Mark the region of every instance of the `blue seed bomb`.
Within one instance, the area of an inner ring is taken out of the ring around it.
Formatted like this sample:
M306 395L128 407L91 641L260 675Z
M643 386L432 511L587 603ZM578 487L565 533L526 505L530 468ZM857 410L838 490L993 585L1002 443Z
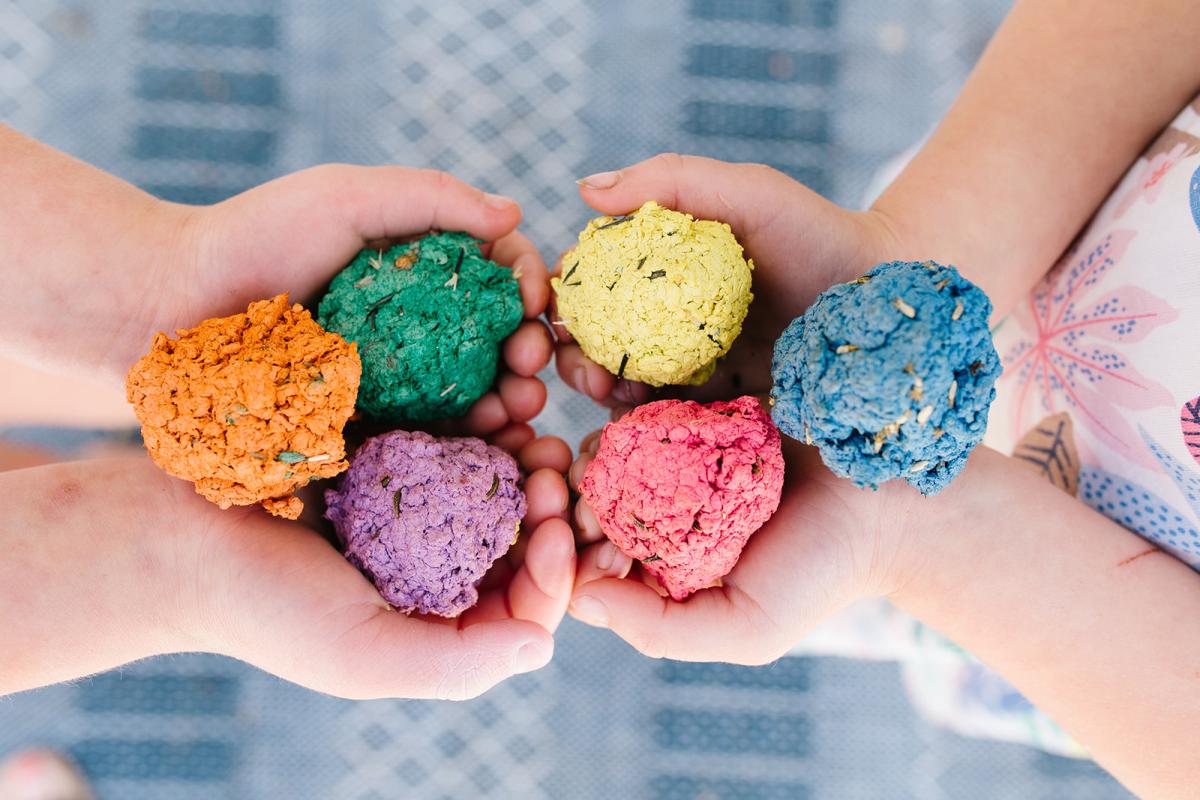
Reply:
M773 364L772 417L784 434L819 447L823 461L837 475L851 479L857 486L876 488L882 482L901 477L927 496L938 493L962 469L971 450L983 437L1001 366L987 323L992 307L985 293L961 276L955 268L931 262L892 262L879 265L860 279L830 288L801 316L792 321L775 346Z

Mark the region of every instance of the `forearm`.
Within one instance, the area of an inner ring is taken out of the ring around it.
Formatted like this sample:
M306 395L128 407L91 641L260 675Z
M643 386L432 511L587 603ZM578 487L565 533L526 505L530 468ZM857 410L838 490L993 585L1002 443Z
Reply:
M0 294L0 348L26 362L121 374L135 355L123 331L152 329L151 314L158 298L182 207L163 203L119 179L0 125L0 265L6 290Z
M4 518L0 523L0 643L0 695L79 677L178 647L178 632L173 626L186 591L172 591L163 577L171 571L173 531L153 526L154 505L170 506L170 499L148 505L157 485L167 495L177 490L170 482L156 478L141 460L78 462L0 473L0 494L7 499Z
M980 448L957 480L939 497L916 504L918 517L911 550L921 555L904 571L908 578L893 598L897 604L968 649L1003 675L1089 749L1096 759L1136 792L1154 798L1192 796L1200 762L1194 739L1200 718L1200 574L993 451Z
M1176 0L1106 0L1082 4L1071 0L1021 0L999 30L953 108L918 155L873 207L890 226L902 257L937 260L955 264L991 296L998 315L1005 315L1061 254L1143 148L1200 89L1200 71L1193 46L1200 34L1200 14L1193 3Z

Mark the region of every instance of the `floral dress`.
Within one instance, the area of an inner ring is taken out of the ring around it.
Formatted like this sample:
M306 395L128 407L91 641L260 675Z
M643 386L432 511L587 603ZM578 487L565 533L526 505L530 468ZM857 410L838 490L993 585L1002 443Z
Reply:
M1004 366L984 443L1011 456L1066 492L1200 571L1200 345L1200 120L1199 97L1168 126L1129 171L1067 253L993 333ZM963 734L1028 743L1062 755L1086 756L1086 752L1001 677L938 634L881 601L869 601L817 632L807 651L899 659L912 702L929 718Z

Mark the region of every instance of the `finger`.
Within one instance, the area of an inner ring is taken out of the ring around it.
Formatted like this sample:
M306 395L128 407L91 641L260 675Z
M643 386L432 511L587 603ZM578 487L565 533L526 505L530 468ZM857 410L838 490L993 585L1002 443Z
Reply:
M560 344L556 349L555 361L558 374L567 385L596 401L603 402L609 398L616 383L615 377L601 366L587 358L577 344Z
M506 560L509 564L513 573L523 564L529 540L529 536L525 535L520 535L515 543L511 546L509 551L506 555Z
M473 625L480 621L490 621L498 616L511 614L514 618L533 622L549 631L556 628L564 615L570 598L575 576L575 552L570 527L561 519L550 519L537 526L530 537L523 564L514 576L500 602L496 598L500 596L499 590L481 604L467 612L465 624Z
M555 630L565 614L573 589L575 573L575 548L570 526L562 519L549 519L538 526L529 540L523 563L510 585L508 593L510 607L515 617L535 622L551 632Z
M610 407L610 421L618 421L628 413L633 410L634 406L613 402Z
M528 507L522 526L527 529L537 528L543 521L552 518L566 519L569 497L565 480L560 472L543 468L532 473L525 481L525 490Z
M587 624L610 629L640 652L650 657L690 661L724 661L743 664L767 663L785 652L787 647L776 648L775 637L762 635L765 621L755 604L738 589L727 587L701 590L681 603L661 596L639 580L603 578L582 585L574 594L569 609L572 616Z
M633 565L632 559L623 553L611 541L605 540L590 546L579 554L575 582L577 593L585 584L605 578L625 578L629 573Z
M760 228L778 217L778 209L792 207L797 202L797 195L815 195L808 188L780 172L760 164L735 164L702 157L661 154L621 170L589 176L580 181L581 196L591 206L604 214L619 214L635 210L648 200L655 200L661 205L704 219L718 219L728 223L739 238L750 237Z
M500 395L495 391L490 391L471 405L461 422L463 430L470 435L485 437L498 432L511 422L510 418Z
M466 232L485 241L499 239L515 229L521 218L521 211L512 199L488 194L441 171L397 166L364 167L338 164L311 168L279 180L295 191L280 193L276 197L292 195L296 204L312 203L314 193L319 196L323 212L339 215L360 240L397 238L434 229Z
M504 589L511 581L516 569L510 560L514 545L503 558L498 559L485 574L480 582L478 587L481 598L489 597L488 593L497 588Z
M604 532L587 502L581 499L576 502L573 514L575 524L577 539L581 544L588 544L596 542L604 538Z
M508 567L508 576L505 580L493 579L493 574L503 561L493 566L485 576L479 588L480 596L476 604L459 616L454 622L458 627L465 628L483 623L513 618L508 608L507 588L516 571Z
M581 440L579 448L581 455L585 453L593 455L597 452L603 431L601 427L590 432Z
M543 667L553 654L553 638L544 627L528 620L504 619L461 628L447 625L435 625L388 610L379 610L336 642L337 646L324 656L336 682L335 694L357 699L395 697L462 700L478 696L506 678Z
M570 465L570 469L568 475L569 485L578 491L581 483L591 462L595 454L584 450L579 457Z
M557 342L562 343L569 343L575 341L558 312L557 305L557 295L552 288L548 302L546 315L553 333ZM567 254L563 254L554 265L551 275L555 277L560 276L563 258Z
M490 258L498 263L511 268L517 278L524 306L524 316L528 319L534 319L542 315L546 309L550 294L549 277L546 265L536 247L524 234L515 231L494 242L491 249Z
M520 376L531 377L548 365L553 353L553 340L547 326L539 320L528 320L520 325L516 331L503 342L503 360L511 371Z
M611 397L622 405L636 406L647 402L655 396L655 390L646 384L626 379L621 379L616 381Z
M502 374L498 382L499 394L510 419L519 422L525 422L535 417L544 408L547 396L545 384L537 378L510 374Z
M510 453L517 453L537 436L532 427L524 423L512 423L507 425L502 429L488 437L489 443Z
M533 529L542 521L551 517L566 518L569 505L569 495L563 479L564 466L569 463L570 453L566 443L556 437L539 437L525 445L518 454L518 460L523 470L530 474L525 486L528 508L523 524L524 529ZM510 564L518 567L523 563L529 537L520 535L507 554L505 560Z
M646 586L652 590L661 597L665 598L669 597L668 593L656 576L647 571L641 562L636 562L631 572L635 580L639 580Z
M518 460L524 470L529 472L545 468L553 470L561 475L566 473L571 465L571 452L568 444L559 437L549 436L541 436L531 442L521 449L518 455Z

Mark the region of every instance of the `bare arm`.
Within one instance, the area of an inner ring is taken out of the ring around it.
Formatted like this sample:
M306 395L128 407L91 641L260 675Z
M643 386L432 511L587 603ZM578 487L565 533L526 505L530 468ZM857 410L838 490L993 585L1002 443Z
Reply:
M0 342L8 353L29 362L119 374L132 362L132 330L141 340L152 327L154 308L163 301L164 279L182 224L182 207L167 204L108 174L0 125L0 267L6 289L0 293Z
M637 576L626 580L630 560L611 549L587 508L576 508L580 542L591 544L582 556L571 613L585 622L610 628L644 653L688 660L766 663L786 653L812 626L858 596L884 593L994 666L1089 748L1121 780L1148 798L1191 798L1200 768L1195 736L1200 720L1200 575L996 453L981 449L944 495L927 501L892 483L871 494L832 477L810 448L791 446L783 501L777 514L756 534L720 588L702 590L682 604L663 599ZM1200 87L1194 43L1200 36L1200 12L1182 0L1071 2L1067 0L1021 0L995 39L956 105L911 165L864 216L834 211L808 191L757 168L669 156L583 179L586 202L605 213L631 210L650 197L699 215L727 218L757 263L756 286L771 285L769 311L783 319L800 314L816 293L885 259L933 259L955 264L991 295L999 316L1007 313L1057 259L1141 150ZM612 391L611 379L601 385L573 343L559 344L559 367L576 387L602 399ZM746 324L777 332L759 305ZM586 450L571 472L577 480L592 455Z
M203 650L236 657L312 689L348 697L464 697L476 695L508 676L542 667L554 649L551 634L565 610L574 569L569 525L561 518L567 491L558 472L567 454L546 446L526 449L522 456L531 500L524 527L531 532L523 560L507 583L499 583L458 620L436 622L395 612L348 562L313 530L245 508L223 511L199 497L188 484L169 478L144 459L106 459L0 472L0 494L7 499L0 530L0 695L79 677L159 653Z
M834 478L821 464L814 448L788 443L788 478L779 511L753 538L720 588L702 590L680 604L661 596L630 569L630 559L610 548L590 511L576 511L580 539L594 544L582 555L570 612L584 622L609 628L647 655L685 660L764 664L783 656L818 623L858 597L884 594L994 667L1090 750L1099 763L1142 797L1191 799L1200 765L1195 739L1200 717L1200 575L995 451L980 447L948 490L929 499L894 481L871 493ZM577 481L594 452L594 439L570 473Z
M990 45L959 98L926 145L866 214L855 214L840 209L794 181L765 169L666 154L627 168L595 174L580 180L582 198L593 208L607 214L628 212L649 198L700 217L721 219L731 224L756 264L756 302L731 362L745 363L759 356L748 339L770 342L829 285L855 278L881 261L933 259L954 265L991 296L997 319L1007 314L1056 261L1145 146L1200 89L1200 63L1193 44L1200 39L1200 14L1188 0L1020 0ZM604 403L641 401L649 392L625 383L613 397L615 381L604 369L588 361L561 327L557 363L564 382ZM716 382L705 389L727 390L726 369L719 368Z
M367 243L438 229L464 230L486 241L497 240L497 258L522 269L521 288L529 320L513 338L512 352L535 357L508 364L524 379L548 362L550 344L543 326L534 320L544 308L548 287L544 266L533 245L514 231L522 213L512 200L485 194L441 172L397 167L319 166L270 182L214 206L193 207L163 202L111 175L0 125L0 273L6 289L0 296L0 346L11 355L38 366L121 376L143 351L154 332L193 325L205 318L242 311L249 302L287 291L298 301L307 300Z
M980 449L958 479L935 501L914 504L901 588L891 596L897 604L959 643L998 671L1081 742L1097 760L1142 797L1194 797L1200 760L1194 737L1200 723L1200 574L991 450Z
M952 262L991 296L998 317L1006 314L1058 258L1151 138L1200 90L1200 65L1194 46L1200 35L1200 11L1188 0L1104 0L1082 3L1071 0L1021 0L997 33L953 108L913 161L877 201L873 210L893 235L889 256Z

